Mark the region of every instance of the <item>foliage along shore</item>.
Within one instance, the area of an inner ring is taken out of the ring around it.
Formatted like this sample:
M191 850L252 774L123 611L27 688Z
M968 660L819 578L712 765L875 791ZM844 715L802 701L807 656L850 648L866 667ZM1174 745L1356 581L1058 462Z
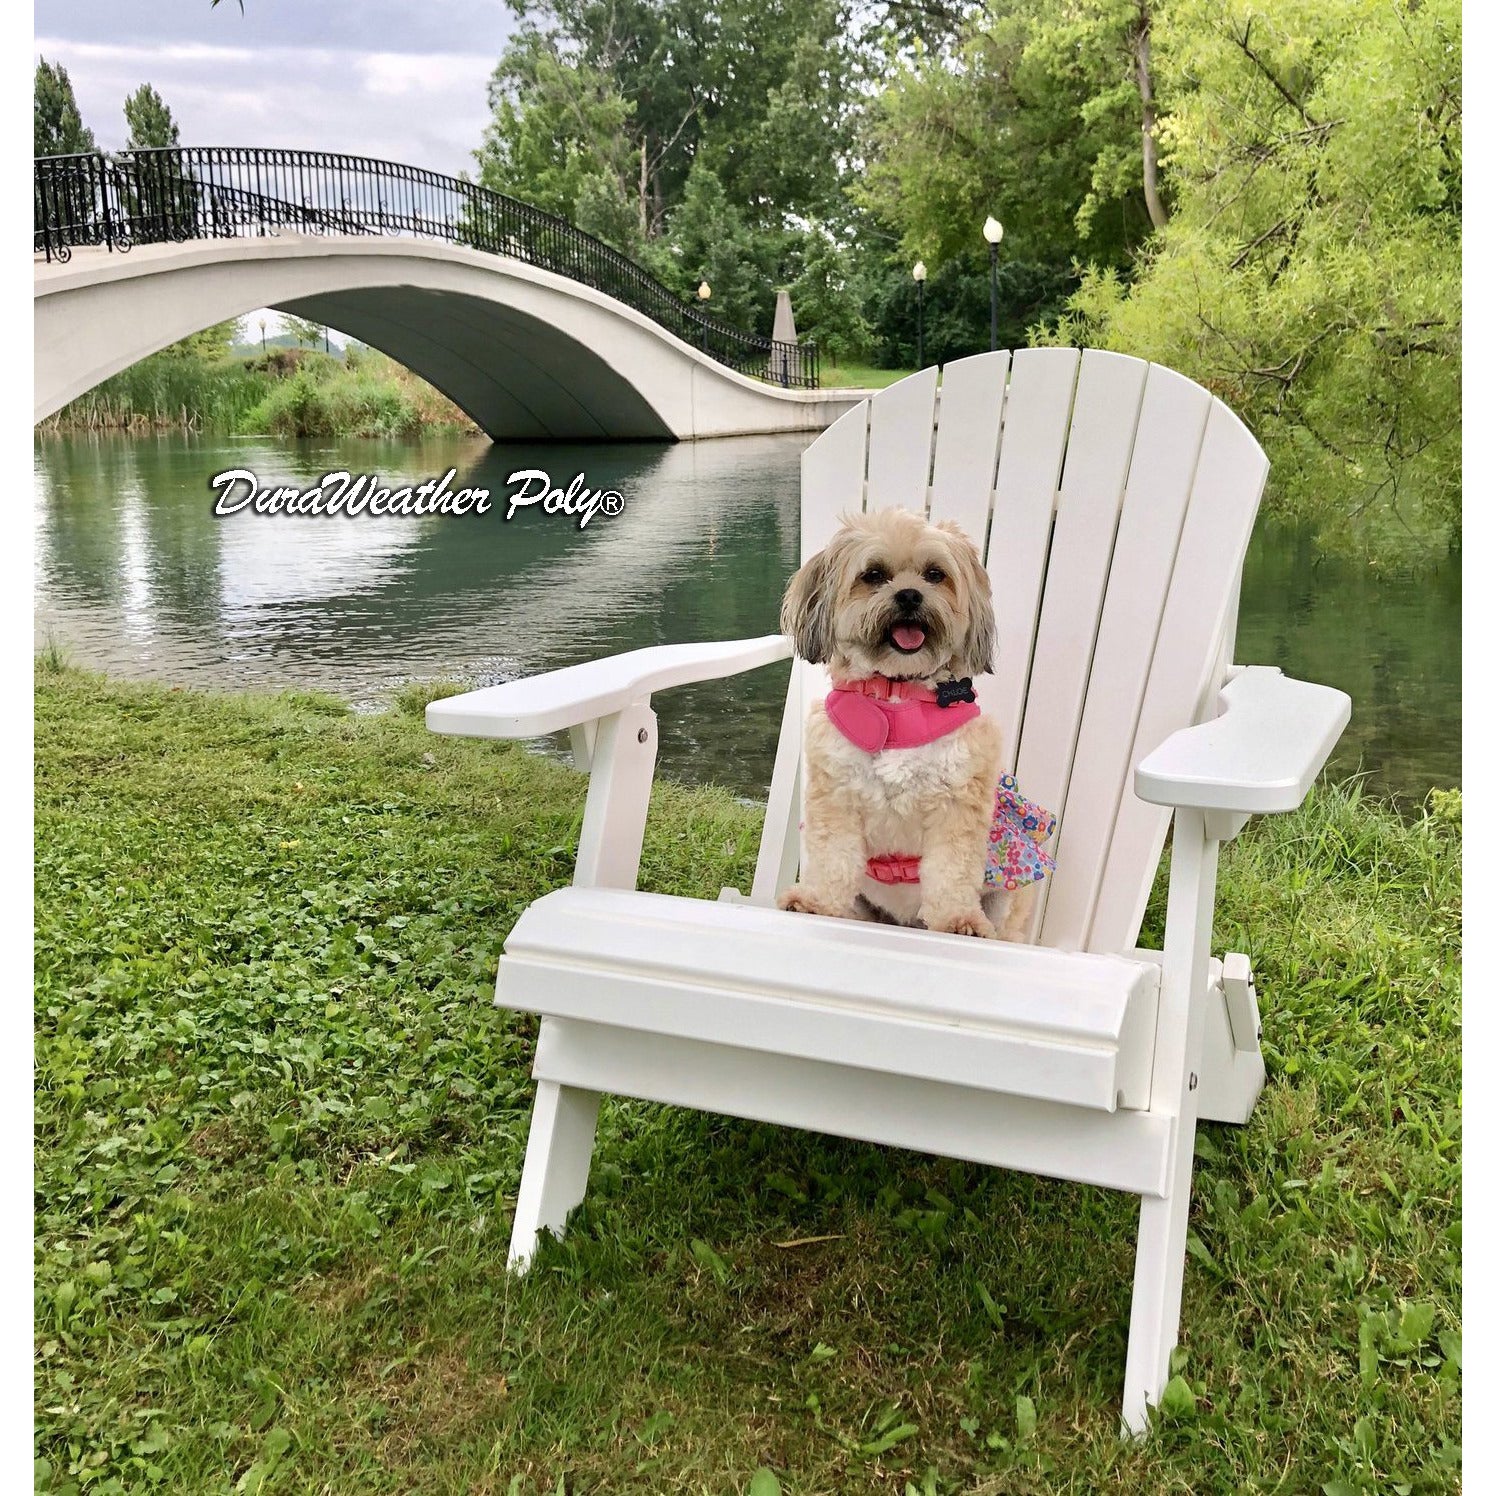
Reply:
M505 932L530 899L569 879L585 781L520 747L437 738L421 726L422 688L385 716L358 717L325 696L213 694L110 681L40 659L36 679L36 1378L38 1489L51 1492L387 1491L804 1493L1269 1490L1455 1492L1460 1486L1460 795L1435 795L1411 821L1347 788L1319 788L1301 813L1261 819L1224 851L1214 946L1250 953L1262 996L1269 1085L1249 1127L1202 1129L1186 1272L1180 1373L1158 1431L1143 1445L1117 1438L1136 1201L1104 1192L637 1102L605 1102L587 1206L521 1282L502 1269L529 1108L534 1020L493 1009L491 985ZM749 878L762 809L664 781L656 787L641 873L644 887L704 897ZM1144 940L1158 940L1162 909L1156 893Z
M244 354L191 339L156 353L96 386L37 427L45 435L92 431L150 432L175 430L233 435L409 437L430 429L475 433L480 429L462 410L418 376L377 350L354 346L342 357L313 348L274 348L265 353Z

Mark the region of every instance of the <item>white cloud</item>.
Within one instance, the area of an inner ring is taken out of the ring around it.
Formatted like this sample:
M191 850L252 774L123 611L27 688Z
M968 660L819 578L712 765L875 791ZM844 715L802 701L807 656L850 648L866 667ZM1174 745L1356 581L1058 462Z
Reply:
M157 45L48 35L35 38L34 54L67 67L84 120L104 150L122 149L126 136L122 102L144 82L151 82L172 110L184 144L320 150L381 158L451 174L469 169L488 117L486 86L500 49L473 53L402 51L310 45L223 46L204 42L168 42ZM271 336L285 326L279 314L261 310L246 319L246 337L254 341L262 316Z
M144 63L148 69L161 61L170 64L188 63L224 65L252 60L255 54L253 49L202 44L135 45L91 42L53 37L37 38L36 49L42 55L52 55L64 48L73 56L91 61L102 60L107 64L125 61Z
M189 44L156 47L45 36L36 40L35 53L68 68L83 118L105 150L124 145L123 100L145 81L160 91L178 123L183 144L255 146L345 152L387 159L452 174L469 168L488 116L485 87L497 56L455 53L406 53L275 46L250 48Z
M363 78L366 91L375 95L449 94L466 93L476 86L481 98L496 60L451 53L403 54L386 52L369 54L356 59L356 65Z

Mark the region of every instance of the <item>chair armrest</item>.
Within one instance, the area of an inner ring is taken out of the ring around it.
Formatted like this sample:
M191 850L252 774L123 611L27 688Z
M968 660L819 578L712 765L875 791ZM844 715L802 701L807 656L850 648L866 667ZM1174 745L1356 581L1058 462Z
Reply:
M1175 732L1136 766L1134 780L1137 796L1148 802L1182 808L1250 813L1283 812L1299 807L1351 716L1351 699L1339 690L1286 677L1273 667L1245 667L1219 692L1219 714L1213 719Z
M613 714L659 690L733 675L792 657L792 643L786 636L776 634L750 640L663 645L645 648L434 701L426 709L426 726L441 734L507 739L533 737L595 721Z

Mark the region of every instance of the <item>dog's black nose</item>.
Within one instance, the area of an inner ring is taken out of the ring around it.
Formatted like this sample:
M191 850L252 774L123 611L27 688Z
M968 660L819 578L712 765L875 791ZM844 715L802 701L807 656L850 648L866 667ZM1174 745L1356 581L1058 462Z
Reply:
M902 610L912 612L918 609L922 602L923 596L919 589L907 588L899 591L895 594L895 601Z

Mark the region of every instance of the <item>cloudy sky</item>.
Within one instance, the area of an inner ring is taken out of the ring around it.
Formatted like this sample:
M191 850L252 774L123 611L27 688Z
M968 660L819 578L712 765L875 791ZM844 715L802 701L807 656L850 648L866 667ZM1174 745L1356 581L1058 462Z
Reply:
M35 0L35 54L67 67L83 117L103 149L118 149L126 138L122 101L143 82L153 83L173 112L184 144L286 147L359 153L452 173L468 169L488 116L484 87L515 20L500 0L244 0L243 13L234 0L211 7L209 0Z

